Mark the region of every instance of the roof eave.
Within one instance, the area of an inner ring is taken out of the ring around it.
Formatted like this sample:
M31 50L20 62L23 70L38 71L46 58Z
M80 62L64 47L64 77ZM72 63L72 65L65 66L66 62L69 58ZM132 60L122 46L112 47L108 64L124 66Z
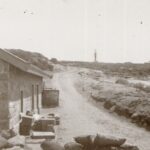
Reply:
M0 58L5 61L14 66L25 72L26 72L42 77L48 77L52 78L52 76L46 73L39 68L26 61L15 55L5 50L1 49L0 50Z
M39 68L31 64L30 65L27 71L27 72L35 75L43 77L47 77L52 78L52 75L50 75L47 73L43 71Z

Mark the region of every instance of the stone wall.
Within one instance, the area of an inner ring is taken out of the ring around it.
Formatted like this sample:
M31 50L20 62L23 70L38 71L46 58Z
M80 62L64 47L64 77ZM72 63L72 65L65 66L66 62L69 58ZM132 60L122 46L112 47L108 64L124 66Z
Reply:
M9 128L15 127L14 128L18 127L18 124L20 119L20 115L19 115L21 111L20 107L21 105L21 101L19 100L15 100L17 101L10 101L9 104ZM32 104L31 97L26 97L28 98L24 98L24 104L23 109L25 113L27 110L31 110L32 106ZM41 109L41 94L39 94L39 99L40 105L39 103ZM33 111L37 112L36 103L36 98L35 100L35 108L34 106L35 110Z
M4 61L0 60L0 129L8 128L8 86L9 70L9 64L5 63Z
M37 97L37 85L39 85L39 103L41 107L41 101L42 83L42 78L28 73L22 71L10 65L10 71L9 86L9 90L8 88L9 94L9 103L8 107L9 111L9 128L14 127L19 121L19 115L21 111L21 90L23 93L23 110L24 114L27 110L32 110L32 87L34 84L34 106L35 112L37 109L37 103L36 105Z

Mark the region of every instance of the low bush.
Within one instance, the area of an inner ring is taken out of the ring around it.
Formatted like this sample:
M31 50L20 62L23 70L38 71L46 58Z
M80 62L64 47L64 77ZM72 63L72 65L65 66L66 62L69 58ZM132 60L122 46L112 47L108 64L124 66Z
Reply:
M150 93L150 86L146 86L144 89L145 92Z
M117 79L115 83L119 84L128 85L129 84L128 80L121 78L118 79L118 81Z
M144 84L140 83L136 83L132 85L134 86L133 87L137 89L144 90Z
M134 83L136 84L132 84L132 88L133 87L137 89L141 90L147 93L150 93L150 86L146 86L142 83Z

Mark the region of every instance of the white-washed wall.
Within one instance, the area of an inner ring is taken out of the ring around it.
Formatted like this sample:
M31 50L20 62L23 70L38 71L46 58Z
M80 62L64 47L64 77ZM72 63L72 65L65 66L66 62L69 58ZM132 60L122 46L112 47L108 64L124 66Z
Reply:
M21 106L21 100L16 100L18 101L10 101L9 104L9 128L15 127L19 122L20 118ZM27 110L32 110L32 97L26 97L28 98L24 98L23 101L23 111L25 114ZM33 97L35 97L34 102L34 112L37 112L37 102L36 95ZM39 106L41 109L41 94L39 94Z

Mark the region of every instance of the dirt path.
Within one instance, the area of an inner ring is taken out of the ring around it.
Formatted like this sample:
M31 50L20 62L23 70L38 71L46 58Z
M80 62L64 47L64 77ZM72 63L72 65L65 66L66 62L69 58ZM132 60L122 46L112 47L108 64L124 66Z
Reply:
M106 110L100 109L96 107L87 101L87 99L77 92L77 91L74 86L74 82L78 79L74 72L60 72L62 73L57 73L54 77L53 82L54 86L60 90L60 105L61 106L56 109L51 109L51 111L55 111L59 113L61 117L61 125L59 126L57 135L58 137L58 141L64 144L65 143L70 141L73 140L73 137L78 135L85 134L95 134L97 133L106 134L122 137L126 137L127 139L127 143L130 143L136 145L142 150L149 150L150 136L149 132L147 132L143 129L136 126L125 119L120 117L117 117L107 112Z

